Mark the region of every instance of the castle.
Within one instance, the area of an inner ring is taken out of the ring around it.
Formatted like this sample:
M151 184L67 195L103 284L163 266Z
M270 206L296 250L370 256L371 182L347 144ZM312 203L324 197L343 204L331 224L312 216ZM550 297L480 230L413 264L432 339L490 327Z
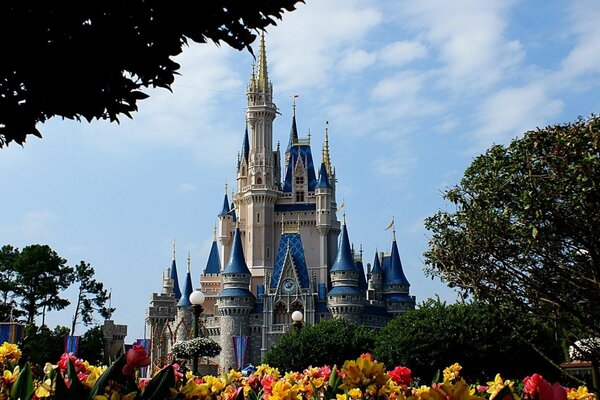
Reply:
M200 277L201 289L206 297L203 317L204 333L221 345L222 349L217 361L221 368L242 367L249 363L258 364L265 354L291 326L291 313L301 311L305 323L312 324L327 318L343 318L356 323L380 328L394 316L415 307L415 297L409 294L410 285L404 274L394 233L390 253L375 253L373 264L364 268L361 249L357 254L351 245L345 219L338 221L336 195L336 173L331 163L327 127L321 152L321 162L316 172L309 139L299 139L297 130L295 104L288 144L283 156L279 144L273 151L273 124L277 109L273 101L273 88L268 76L264 36L261 36L257 71L253 69L247 89L246 127L237 163L237 190L229 200L226 186L224 198L207 264ZM150 329L153 359L158 366L167 357L173 342L190 338L192 322L189 295L193 290L189 257L183 292L179 285L174 248L172 265L163 276L163 291L153 294L145 319Z

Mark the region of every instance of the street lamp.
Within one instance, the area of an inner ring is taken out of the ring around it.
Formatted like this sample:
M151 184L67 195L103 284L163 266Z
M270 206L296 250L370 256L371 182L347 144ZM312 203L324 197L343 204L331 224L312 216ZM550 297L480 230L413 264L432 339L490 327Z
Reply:
M203 304L205 300L205 296L203 292L199 290L195 290L190 294L189 299L192 304L193 322L193 337L196 338L199 336L199 330L198 328L200 315L202 314L203 310ZM198 376L198 355L194 353L193 359L192 370L194 375Z
M291 316L293 322L292 324L293 328L298 330L302 328L303 313L300 311L297 310L293 312Z

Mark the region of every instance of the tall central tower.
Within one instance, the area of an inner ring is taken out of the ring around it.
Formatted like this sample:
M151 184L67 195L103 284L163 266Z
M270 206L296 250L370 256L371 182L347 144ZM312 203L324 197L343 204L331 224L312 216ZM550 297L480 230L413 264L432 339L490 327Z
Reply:
M250 145L245 144L238 168L238 192L234 197L235 208L239 211L240 227L246 252L246 259L252 273L253 284L262 283L263 277L272 271L274 255L274 205L280 194L280 159L278 151L273 152L273 122L276 116L276 107L273 101L273 89L268 77L264 33L260 40L258 71L253 70L247 89L247 105L246 120L250 133Z

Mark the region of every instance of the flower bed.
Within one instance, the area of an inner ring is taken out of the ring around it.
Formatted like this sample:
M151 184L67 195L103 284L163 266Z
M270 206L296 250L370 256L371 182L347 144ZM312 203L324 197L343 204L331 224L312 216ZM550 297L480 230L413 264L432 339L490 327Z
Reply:
M157 372L152 379L135 379L135 370L150 363L142 346L136 346L109 367L95 367L66 353L56 365L47 363L43 369L43 374L36 375L28 363L22 368L16 365L21 355L17 346L5 343L0 348L0 363L4 372L0 379L0 399L82 399L107 400L162 399L233 400L286 400L305 399L324 400L377 399L410 400L519 400L521 395L525 400L592 400L596 398L585 387L565 388L556 383L552 385L537 374L525 378L522 393L515 392L513 381L503 379L498 375L485 385L469 385L460 375L461 366L456 363L443 371L443 381L429 386L415 386L412 378L410 369L400 366L388 371L369 354L365 354L355 360L346 361L341 368L325 366L318 368L309 368L301 372L290 372L283 375L277 370L266 365L260 365L252 375L245 377L239 372L233 370L219 377L209 376L197 377L190 372L182 373L177 364L170 365Z

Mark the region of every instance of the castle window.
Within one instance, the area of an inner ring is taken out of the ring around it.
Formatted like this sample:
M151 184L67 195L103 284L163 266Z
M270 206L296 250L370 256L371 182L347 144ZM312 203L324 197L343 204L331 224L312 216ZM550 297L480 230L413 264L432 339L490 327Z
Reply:
M305 201L304 192L302 191L297 191L296 194L296 202L303 202Z
M262 180L259 176L256 181L257 184L260 185L262 184Z
M266 247L266 258L269 259L270 259L270 247Z
M260 223L260 213L257 213L257 223Z
M304 177L302 176L297 176L295 179L295 184L298 185L303 185L304 183Z

